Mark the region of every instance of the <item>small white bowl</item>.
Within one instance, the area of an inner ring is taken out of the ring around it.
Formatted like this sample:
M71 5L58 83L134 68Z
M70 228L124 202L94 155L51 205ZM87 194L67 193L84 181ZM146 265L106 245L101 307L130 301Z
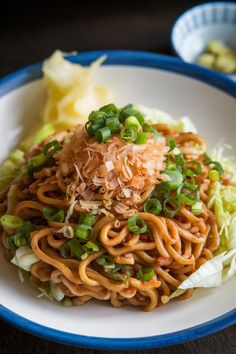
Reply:
M211 3L207 3L196 6L186 11L178 18L173 26L171 34L171 41L172 47L177 56L178 56L183 60L190 63L195 63L197 58L205 49L210 40L217 39L221 40L224 42L232 49L236 50L236 2L213 2ZM231 78L236 79L236 75L226 75Z

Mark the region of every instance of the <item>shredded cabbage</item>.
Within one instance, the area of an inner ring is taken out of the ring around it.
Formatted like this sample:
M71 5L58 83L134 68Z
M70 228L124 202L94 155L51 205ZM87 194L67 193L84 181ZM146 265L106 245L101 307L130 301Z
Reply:
M236 273L235 263L236 249L233 250L226 252L214 257L210 260L203 264L198 270L193 273L185 280L180 284L179 289L185 289L201 287L207 288L208 287L216 287L222 285L222 282L227 279Z
M20 171L20 167L24 161L24 153L21 149L17 149L13 151L9 157L3 164L0 168L0 191L1 191L5 190L12 181L18 176Z
M147 122L151 124L155 124L160 123L168 124L174 128L177 132L192 132L196 134L197 130L190 118L186 116L183 117L178 120L174 120L169 114L160 110L154 109L149 108L141 105L137 105L135 108L138 110L143 114L146 121Z
M214 212L216 216L220 231L221 242L216 254L219 254L225 251L230 251L236 247L236 186L226 186L222 185L218 180L212 186L210 193L209 199L207 203L208 207L213 207ZM235 180L236 176L236 165L233 160L233 158L228 158L224 157L224 149L231 149L228 145L221 143L216 146L211 155L214 160L219 161L222 165L226 174L228 173L232 176L232 180Z
M228 173L233 176L232 177L231 180L235 182L236 182L236 166L235 157L233 156L223 156L225 155L225 151L227 151L227 152L232 149L232 147L222 141L220 141L215 147L210 155L211 159L220 162L224 169L225 173Z
M52 123L45 123L41 128L31 140L30 142L30 146L34 146L34 145L38 144L49 136L54 134L57 131Z
M30 271L32 265L40 260L34 253L30 247L28 246L24 246L17 249L15 255L11 260L11 263L25 270L26 271Z
M90 112L95 109L110 102L112 98L109 90L103 86L95 85L92 81L92 77L94 73L105 59L105 56L101 57L95 61L88 67L84 67L78 64L72 63L64 58L64 54L60 51L55 51L50 58L45 61L43 65L44 80L46 84L48 92L48 97L43 114L43 121L46 123L55 123L61 127L72 126L81 123L81 124L85 123Z
M44 282L46 283L41 283L36 285L37 287L41 292L38 296L38 297L42 297L44 296L50 300L52 301L57 300L55 301L59 302L63 300L65 296L58 285L51 282Z
M51 294L54 299L59 302L60 301L64 298L65 295L64 294L61 290L59 286L57 284L51 283L50 284Z
M215 181L212 185L207 203L208 208L213 208L214 213L216 216L219 227L220 239L220 244L213 258L204 263L198 270L193 273L185 280L181 283L177 290L168 298L170 299L180 295L182 293L181 290L185 290L190 288L205 287L214 287L222 285L223 282L229 279L236 274L236 186L224 186L219 181ZM229 173L234 177L231 179L235 180L236 172L236 165L232 159L233 158L224 158L223 153L225 147L230 148L223 144L216 146L211 155L212 159L219 161L223 166L225 173Z

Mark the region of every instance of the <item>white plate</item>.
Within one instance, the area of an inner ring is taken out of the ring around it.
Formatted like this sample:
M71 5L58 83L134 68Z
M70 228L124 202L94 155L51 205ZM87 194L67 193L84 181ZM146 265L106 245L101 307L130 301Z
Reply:
M102 302L93 302L81 307L64 308L46 300L37 298L37 291L29 284L20 284L15 267L5 260L1 250L0 255L0 315L11 323L23 329L46 338L75 345L106 349L126 349L155 347L177 343L200 337L236 322L236 278L232 279L219 288L208 290L197 290L189 300L172 302L150 313L146 313L131 307L114 308ZM117 104L121 105L132 102L158 108L167 112L176 118L186 115L191 117L202 135L212 147L221 137L236 150L235 135L236 85L230 81L201 68L180 62L178 60L152 54L135 52L111 51L108 55L108 64L99 69L97 79L110 87L115 94ZM41 80L29 81L40 76L39 64L18 72L0 81L0 119L1 123L0 138L0 160L4 159L22 135L35 124L45 96L44 88ZM73 60L85 64L98 57L102 52L92 52L76 56Z

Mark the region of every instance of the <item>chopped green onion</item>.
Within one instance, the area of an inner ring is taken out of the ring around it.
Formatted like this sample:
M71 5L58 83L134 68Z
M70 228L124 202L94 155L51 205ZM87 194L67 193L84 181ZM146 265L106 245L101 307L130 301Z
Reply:
M135 142L137 144L141 144L139 145L144 144L145 144L147 140L148 134L149 133L142 132L138 132L137 134L137 138Z
M110 139L111 137L111 132L109 128L108 127L104 127L99 129L98 129L95 134L96 139L99 143L103 143Z
M97 121L98 119L102 119L106 118L106 113L102 111L98 110L100 111L92 111L89 115L88 119L90 120L88 121ZM96 125L96 122L95 123Z
M180 201L183 203L191 206L195 204L197 199L198 198L194 195L188 194L180 194L179 198L179 202Z
M192 191L196 191L197 187L196 185L189 183L186 182L184 183L180 186L178 187L177 192L177 196L179 196L183 190Z
M167 140L167 144L169 145L170 149L170 151L174 150L174 149L176 146L176 140L174 138L170 137L169 137L165 140Z
M33 176L34 172L36 172L37 168L33 167L33 165L29 164L27 166L26 165L24 169L23 167L23 175L27 174L29 176Z
M207 164L211 163L212 159L205 153L203 155L205 162L205 164Z
M142 126L140 124L138 120L135 116L128 116L130 117L126 118L125 123L125 127L127 128L131 128L131 127L137 130L138 131L142 130Z
M162 198L160 199L165 199L169 198L170 193L170 189L169 188L166 184L165 182L160 182L162 183L158 184L154 191L154 194L153 192L154 197L158 198L158 199Z
M120 111L119 118L120 122L124 122L128 117L133 116L137 118L141 126L143 125L145 120L144 119L143 115L138 111L132 108L132 104L130 107L130 105L125 107Z
M99 250L99 246L95 243L91 241L89 241L85 244L85 248L86 247L94 252L98 252Z
M151 198L145 202L144 205L144 211L147 212L151 213L155 215L159 215L162 209L162 206L159 200L155 198Z
M209 165L213 165L212 169L217 171L218 172L220 176L224 173L224 170L222 166L219 162L215 161L211 161L209 164Z
M126 106L120 110L119 119L122 124L128 117L133 115L134 109L132 107L134 106L130 105L128 105Z
M47 156L43 153L40 154L35 156L29 161L29 165L30 165L34 168L40 167L41 166L47 162L48 160L48 156Z
M15 236L14 234L10 236L7 238L7 243L8 247L11 251L15 252L17 248L14 241L14 236Z
M62 210L57 211L55 208L51 207L45 207L43 210L43 214L46 220L58 222L63 222L64 220L65 215L64 210L60 209Z
M126 274L123 274L118 272L116 273L111 273L109 276L109 277L112 281L123 282L123 283L127 282L130 276Z
M62 247L60 251L61 256L64 258L70 258L71 256L71 249L69 245L67 244L69 243L65 243Z
M96 263L102 266L107 269L114 269L115 267L114 257L109 255L104 255L106 256L101 256L96 259Z
M147 232L147 226L142 218L141 218L137 216L133 216L128 219L128 226L130 231L136 234L144 233Z
M27 241L23 234L19 233L17 233L13 235L14 241L15 244L17 248L20 247L25 246L27 243Z
M211 170L210 172L209 170L209 177L211 181L218 181L219 179L219 172L215 170Z
M200 200L200 193L196 186L192 184L188 183L183 183L177 190L177 192L178 200L185 204L193 206L191 205L193 205Z
M115 263L109 263L111 264L108 263L102 266L106 269L106 270L113 269L116 267Z
M90 239L92 232L92 227L89 226L85 224L81 224L81 225L76 226L74 230L75 234L75 236L81 240L85 240L86 241Z
M185 179L188 182L186 183L190 183L194 185L195 184L195 180L193 172L191 169L184 169L183 171L183 175Z
M153 134L158 137L160 136L159 132L155 129L152 127L147 131L145 131L151 134Z
M57 212L51 219L51 221L60 222L60 223L64 221L65 213L64 215L64 210L61 210Z
M85 127L90 137L94 136L97 130L104 127L105 126L105 122L106 122L104 118L99 118L94 121L88 121L85 125Z
M169 163L168 161L167 165L167 169L169 170L176 171L176 164L174 163Z
M64 244L60 252L62 257L65 258L75 257L79 259L81 258L81 257L85 252L84 248L80 245L78 241L74 239L72 239Z
M186 162L184 166L185 167L188 169L190 169L194 171L196 175L197 174L198 175L202 173L202 169L201 164L199 161L193 160L194 161Z
M70 248L72 253L72 256L74 256L79 259L80 259L80 258L85 252L84 248L80 245L78 241L74 239L70 240L67 244Z
M56 140L54 140L48 143L44 146L42 152L46 155L50 154L48 155L52 156L58 151L62 149L62 147L58 141Z
M106 263L105 256L101 256L96 259L96 263L102 266L104 266Z
M163 212L165 216L171 218L175 216L178 212L180 208L179 202L174 198L169 198L165 200L163 204Z
M182 154L183 153L175 155L175 159L176 165L181 166L183 166L185 162L184 158Z
M29 162L26 168L26 171L28 175L32 175L41 167L52 158L53 155L62 148L58 141L56 140L50 142L43 147L42 153L39 154L33 157Z
M29 221L25 221L27 222L24 222L23 226L22 226L18 228L17 227L16 233L20 233L24 235L27 238L31 232L35 230L36 229L34 225Z
M15 231L15 233L8 238L8 242L9 248L13 250L13 251L18 248L26 245L26 244L30 245L30 241L29 236L31 232L35 230L35 227L31 224L32 223L28 221L23 223L23 226L18 227Z
M122 282L127 282L131 275L131 272L128 266L120 264L116 264L114 261L114 257L109 255L103 255L105 256L101 256L96 259L96 263L104 268L104 272L108 274L109 278L113 281Z
M111 117L106 119L106 127L108 127L110 129L111 133L118 133L120 129L120 122L118 118L119 117Z
M143 127L142 127L144 132L145 132L156 135L156 136L160 136L159 132L155 129L149 124L148 123L144 123Z
M115 266L114 269L108 271L109 278L113 281L117 282L121 282L126 283L129 279L131 275L131 269L129 266L121 264L119 264Z
M202 212L202 202L197 202L193 205L192 206L192 211L194 215L200 215Z
M208 155L206 154L203 155L205 160L205 165L213 165L212 169L218 171L219 175L221 176L224 172L224 170L221 164L217 161L212 161Z
M87 252L85 252L81 257L82 260L86 259L88 257L89 253Z
M128 141L135 142L137 138L137 130L132 127L126 127L122 129L120 135L121 133L121 138L126 141Z
M0 222L2 225L3 226L10 229L17 229L19 227L23 226L23 220L17 216L9 214L5 214L0 218Z
M131 275L131 272L128 270L126 270L126 271L122 273L120 272L113 272L113 271L109 274L109 278L113 281L118 282L127 283L127 282L129 279Z
M95 243L91 241L87 242L86 244L82 246L77 239L73 239L64 244L61 250L61 255L63 258L67 258L74 257L80 259L85 259L88 255L89 253L94 252L98 252L99 250L99 246Z
M119 111L117 107L116 108L115 104L111 103L109 104L108 104L100 108L99 111L106 112L104 113L111 114L109 113L117 114Z
M176 190L183 181L183 175L179 172L180 171L167 169L163 172L171 178L171 180L166 182L165 183L170 190Z
M146 122L144 123L142 128L144 132L149 132L152 127L149 123ZM154 127L153 129L155 130Z
M26 171L29 176L33 175L34 173L35 172L47 162L49 161L52 156L51 155L47 155L43 153L39 153L41 154L35 156L31 159L26 167Z
M130 103L121 108L121 111L123 111L129 108L133 108L133 104Z
M174 154L172 155L177 155L181 154L181 150L177 147L175 147L172 152Z
M88 214L81 214L79 218L79 224L84 224L90 226L92 226L94 223L96 219L96 215Z
M136 274L137 278L142 281L149 281L153 278L155 274L154 267L150 266L144 266L140 268Z

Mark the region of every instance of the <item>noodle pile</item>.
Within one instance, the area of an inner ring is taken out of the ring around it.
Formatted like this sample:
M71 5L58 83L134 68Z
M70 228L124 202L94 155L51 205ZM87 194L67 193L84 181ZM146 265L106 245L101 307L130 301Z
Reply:
M113 306L118 307L128 304L150 311L168 302L170 296L186 278L199 268L203 263L212 258L220 243L217 221L214 214L206 205L212 180L208 177L212 167L206 163L206 145L203 139L192 133L177 133L169 125L157 124L151 127L157 131L158 135L150 134L145 144L140 145L123 140L118 134L113 135L108 141L100 143L93 137L89 137L86 128L79 125L73 129L49 138L26 155L27 166L32 165L33 158L41 155L45 146L56 141L60 146L46 163L31 173L23 173L22 177L15 180L9 188L0 194L0 214L6 213L16 216L32 227L29 233L28 244L38 258L29 269L31 282L40 288L48 284L56 286L62 294L62 298L69 299L73 305L82 305L93 299L109 301ZM182 202L173 202L177 189L170 188L171 177L164 171L174 165L188 171L185 175L186 183L197 186L199 193L200 212L195 213L191 203L185 202L192 198L191 190L183 194ZM2 224L2 240L8 260L12 259L17 251L11 247L9 241L17 231ZM158 199L164 206L160 212L153 213L144 205L150 198ZM9 213L9 196L14 188L16 202L13 210ZM189 289L178 298L186 299L192 295L193 289ZM226 176L222 175L220 180L225 184L230 183ZM87 225L81 220L92 215ZM184 162L178 164L176 156L181 157ZM168 142L175 141L174 150Z

